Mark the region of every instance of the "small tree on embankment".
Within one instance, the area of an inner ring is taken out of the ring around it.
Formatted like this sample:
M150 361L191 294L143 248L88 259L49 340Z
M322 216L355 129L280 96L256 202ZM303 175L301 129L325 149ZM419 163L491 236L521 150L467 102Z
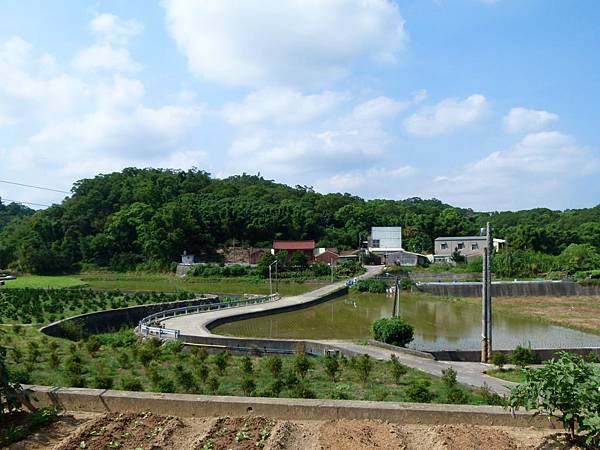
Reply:
M390 317L376 320L372 325L372 335L375 340L389 344L404 347L414 339L414 327L399 317Z

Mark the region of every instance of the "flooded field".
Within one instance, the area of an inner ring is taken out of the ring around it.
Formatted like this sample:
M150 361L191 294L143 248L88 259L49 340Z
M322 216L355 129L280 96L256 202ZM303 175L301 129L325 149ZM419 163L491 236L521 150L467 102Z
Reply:
M391 316L393 297L382 294L350 294L303 310L223 324L212 331L218 334L251 337L361 340L369 337L371 323L378 318ZM428 350L447 349L474 350L480 348L481 318L481 309L476 305L437 298L427 295L402 292L401 301L401 315L415 327L415 339L410 347ZM600 336L553 325L536 319L498 313L494 315L493 332L494 347L498 349L512 349L519 344L530 345L535 348L559 348L600 346Z

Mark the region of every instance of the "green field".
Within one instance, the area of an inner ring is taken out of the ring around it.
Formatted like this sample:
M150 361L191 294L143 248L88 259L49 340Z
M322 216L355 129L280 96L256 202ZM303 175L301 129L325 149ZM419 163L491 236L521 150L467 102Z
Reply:
M206 355L203 350L181 351L181 342L172 341L162 345L156 340L142 342L130 331L100 334L78 342L49 337L30 327L3 327L7 332L0 334L3 344L9 349L7 360L13 378L18 382L51 386L68 386L185 393L279 397L326 398L388 401L414 401L480 404L499 401L498 397L487 392L473 391L459 385L448 386L439 378L402 366L403 373L395 380L392 375L391 363L367 359L373 368L366 377L361 377L360 359L338 358L339 369L334 382L325 369L326 357L310 357L306 374L297 368L296 356L283 356L281 373L275 374L268 368L270 357L253 356L249 358L234 356L227 356L224 370L218 370L219 357Z
M1 288L54 288L87 287L92 289L134 291L176 292L185 291L203 293L258 294L269 294L269 280L263 280L244 278L223 278L219 279L207 278L180 278L170 274L124 273L108 273L86 273L68 276L46 276L28 275L18 276L16 280L6 282L5 286ZM308 281L304 282L292 281L281 281L279 285L279 293L285 296L297 295L317 288L325 284L325 281Z
M1 289L8 288L56 288L54 289L63 288L82 287L86 283L78 276L53 276L31 275L27 275L23 276L17 276L16 280L7 281Z

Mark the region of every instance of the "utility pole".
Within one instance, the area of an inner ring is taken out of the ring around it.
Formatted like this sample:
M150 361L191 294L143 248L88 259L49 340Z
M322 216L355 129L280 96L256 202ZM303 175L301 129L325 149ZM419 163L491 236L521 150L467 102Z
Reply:
M482 277L482 336L481 361L485 363L491 361L492 347L492 316L491 273L491 262L493 251L493 239L489 221L486 226L486 244L483 250Z
M399 317L400 315L400 288L399 279L396 275L395 280L395 290L394 295L393 316L395 317Z
M270 293L271 297L273 295L272 278L272 266L275 265L276 271L277 274L277 263L278 261L276 260L268 266L269 272L269 283Z

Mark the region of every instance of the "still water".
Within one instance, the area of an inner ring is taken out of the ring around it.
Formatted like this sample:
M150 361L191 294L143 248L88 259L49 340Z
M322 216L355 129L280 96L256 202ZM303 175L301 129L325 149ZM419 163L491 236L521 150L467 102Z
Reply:
M393 297L382 294L350 294L345 296L301 310L229 323L217 327L212 331L217 334L245 337L327 339L343 339L350 340L365 339L369 337L371 323L378 318L392 316ZM481 321L481 309L476 306L448 300L403 292L401 299L401 315L415 327L415 338L409 347L427 350L447 349L476 350L480 348ZM600 346L600 337L570 329L552 325L533 319L495 314L493 325L493 340L495 349L514 349L518 344L527 345L531 343L532 348L559 348Z

